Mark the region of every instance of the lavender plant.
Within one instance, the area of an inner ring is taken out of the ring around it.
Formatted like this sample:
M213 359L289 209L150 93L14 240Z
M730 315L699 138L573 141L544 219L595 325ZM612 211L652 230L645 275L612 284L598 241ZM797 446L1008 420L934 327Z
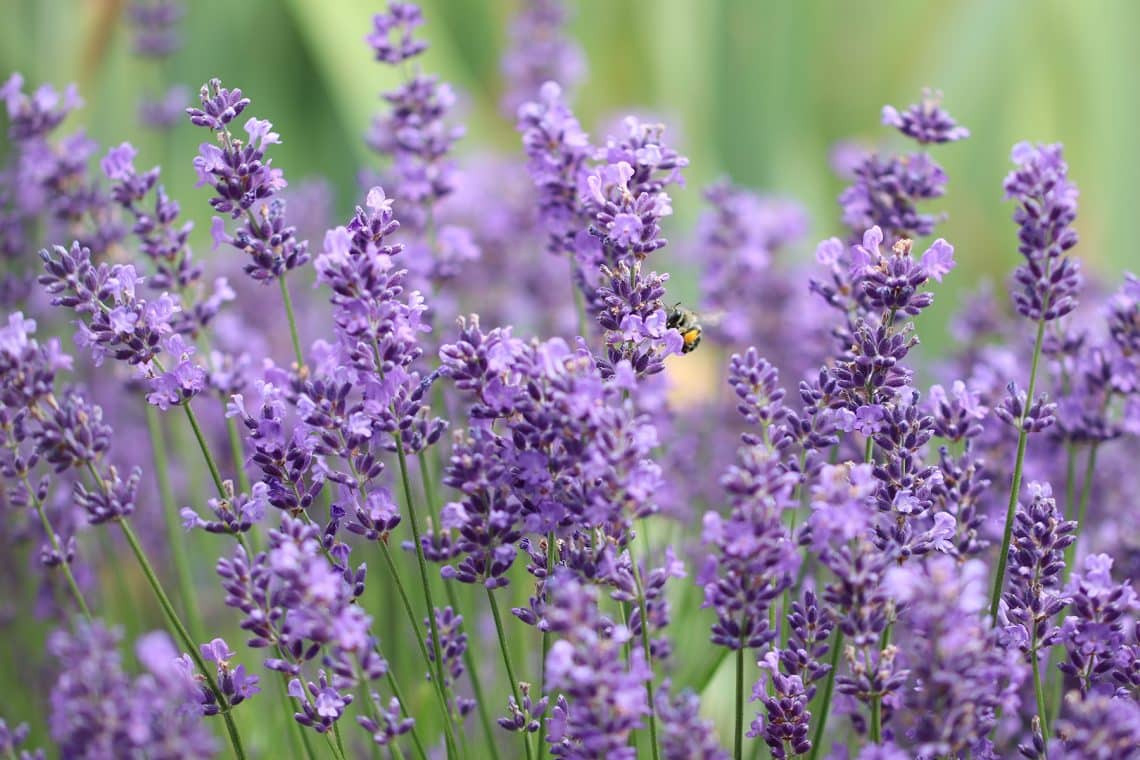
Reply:
M950 178L929 153L970 136L929 90L909 108L883 107L881 121L918 146L911 153L861 152L849 161L836 235L799 257L809 220L797 203L720 181L702 193L710 208L679 247L664 238L688 162L658 124L632 117L592 140L571 106L585 67L558 0L528 0L512 23L501 104L521 134L513 154L461 155L456 90L422 69L424 13L400 1L375 16L360 47L399 76L365 140L384 164L363 172L353 212L337 225L289 192L272 123L246 116L255 95L208 78L193 106L175 91L142 107L143 124L174 130L173 110L210 136L186 162L207 190L213 248L194 252L196 213L128 141L102 150L80 133L59 136L79 94L5 79L8 146L0 173L0 250L6 263L0 331L0 551L1 626L30 677L7 684L0 749L7 758L61 757L548 758L797 758L1140 757L1140 545L1128 513L1140 419L1140 280L1085 284L1074 252L1077 191L1058 145L1017 144L1004 189L1017 229L1008 309L993 290L968 300L952 328L958 344L935 361L922 355L918 327L944 278L961 276L936 208ZM130 4L135 53L156 60L177 54L185 5L165 1ZM690 405L667 393L705 331L700 353L724 368L724 392ZM680 327L668 268L686 255L701 273L701 309ZM47 646L27 646L33 624Z

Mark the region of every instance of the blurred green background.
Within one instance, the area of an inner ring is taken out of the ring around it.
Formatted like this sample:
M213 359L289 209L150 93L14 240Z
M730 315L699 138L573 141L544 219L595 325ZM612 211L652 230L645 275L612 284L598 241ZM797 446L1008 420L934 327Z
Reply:
M956 245L960 268L939 287L937 302L920 327L928 351L938 351L958 295L987 278L1000 282L1018 262L1015 231L1001 189L1012 145L1019 140L1062 141L1081 196L1079 254L1090 269L1115 280L1123 269L1140 270L1133 244L1140 145L1134 136L1140 117L1135 78L1140 69L1140 4L1131 0L963 0L925 3L909 0L799 0L788 2L677 0L581 0L575 7L572 32L587 51L589 78L577 93L576 111L591 134L627 110L658 115L674 128L670 142L691 158L687 189L677 192L669 233L681 240L701 208L700 191L711 180L727 175L740 184L798 199L811 211L812 232L797 254L808 257L819 238L842 233L835 199L844 184L829 170L829 151L839 139L903 145L878 123L881 105L907 106L928 86L943 90L945 107L974 133L969 140L933 150L950 177L948 197L925 208L946 209L951 216L938 232ZM104 147L129 139L141 149L139 166L161 162L171 192L203 236L208 228L204 190L194 190L191 163L202 132L183 123L165 146L136 123L136 103L141 90L157 91L176 81L195 89L211 76L243 89L254 102L249 113L271 120L284 141L273 157L292 182L323 175L334 185L338 218L358 202L357 171L378 164L361 140L382 91L396 86L397 73L373 62L363 39L378 0L188 0L184 48L159 72L153 64L131 56L120 0L0 0L0 80L19 70L30 84L78 82L88 105L69 124L82 123ZM431 46L422 65L457 86L469 131L460 151L520 151L513 123L500 114L500 62L515 1L422 0ZM671 264L680 296L694 299L699 260ZM707 629L694 630L694 644L705 641ZM705 706L715 714L721 707L715 698Z
M839 232L835 199L843 184L828 169L828 151L839 139L854 138L876 144L895 139L878 122L882 104L908 105L925 85L943 90L945 107L974 133L970 140L934 150L950 177L948 197L936 205L951 215L939 232L956 245L963 266L945 285L927 324L937 331L956 302L953 294L987 276L1000 281L1017 262L1014 231L1000 193L1011 145L1018 140L1062 141L1081 195L1079 255L1095 270L1115 279L1121 269L1139 269L1131 244L1140 148L1134 134L1140 115L1135 77L1140 68L1140 4L1129 0L962 0L923 3L910 0L800 0L796 2L583 0L574 3L573 33L586 49L590 78L578 93L577 112L592 134L627 108L660 116L673 126L672 140L692 159L688 189L677 194L671 234L678 238L700 208L700 188L723 174L744 185L795 197L806 204L813 218L811 241ZM79 118L104 145L130 138L143 149L141 161L162 162L176 196L195 209L190 162L200 135L187 124L178 128L164 162L135 121L135 103L141 86L158 90L159 78L196 87L212 75L242 88L254 99L253 113L272 120L285 141L274 159L292 181L320 174L332 180L341 212L356 201L356 171L374 162L361 140L381 91L395 84L395 73L373 62L363 39L378 0L191 0L185 25L186 45L159 75L151 63L132 57L123 24L110 25L122 0L2 0L0 69L22 71L30 83L79 81L89 104ZM423 63L459 88L469 132L460 150L519 150L513 124L499 113L500 63L514 1L425 0L426 34L432 45ZM695 272L697 262L682 262L674 269Z

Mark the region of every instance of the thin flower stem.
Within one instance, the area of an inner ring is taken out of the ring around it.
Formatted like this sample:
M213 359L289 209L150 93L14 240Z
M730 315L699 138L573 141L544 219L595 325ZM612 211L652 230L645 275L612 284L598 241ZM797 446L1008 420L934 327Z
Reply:
M199 670L219 705L235 755L240 760L244 760L245 755L227 700L218 687L215 679L174 608L163 588L136 536L126 520L118 520L120 527L174 632Z
M651 746L651 756L653 760L659 760L659 755L653 687L653 668L649 637L649 623L643 583L637 561L632 556L631 546L631 564L637 595L640 617L641 639L644 655L649 672L649 677L646 683L647 700L649 712L648 718ZM644 541L648 544L647 534Z
M499 760L499 755L492 726L483 695L482 688L470 647L464 649L462 657L476 700L476 709L490 748L493 760ZM430 465L424 450L420 450L417 455L423 488L429 511L436 530L440 530L439 523L439 507L436 497ZM462 614L455 592L453 584L445 581L443 585L449 604L456 613Z
M546 664L551 642L549 631L542 631L542 648L540 668L539 698L546 692ZM552 577L555 563L554 556L557 546L557 538L553 530L547 534L546 569L546 580ZM538 733L536 750L538 760L542 760L545 753L546 722L541 720Z
M342 759L347 757L345 750L341 733L339 721L333 722L333 732L338 751Z
M1026 399L1019 423L1018 442L1003 536L1003 540L998 558L998 567L991 596L990 618L992 622L996 623L1011 539L1012 531L1021 484L1028 433L1025 428L1025 422L1032 404L1045 329L1045 319L1039 319L1026 394Z
M1044 688L1039 672L1039 653L1037 647L1036 625L1032 625L1034 630L1030 648L1030 654L1032 669L1033 683L1038 715L1041 723L1043 736L1050 737L1048 717Z
M162 514L179 594L189 630L197 638L202 636L203 628L198 608L191 571L185 545L186 537L179 529L177 506L169 477L169 465L165 440L160 417L153 405L145 403L145 412L151 445L155 475L160 497Z
M226 494L219 468L211 452L196 415L189 402L184 404L183 408L192 428L201 451L206 462L219 496L224 499Z
M231 458L240 491L248 494L251 490L251 484L245 468L245 456L241 437L234 418L226 417L227 434L229 439Z
M393 693L400 705L401 710L406 717L411 717L407 707L407 703L398 685L393 671L389 668L386 676L390 687ZM409 732L420 760L428 760L428 756L419 736L414 723Z
M482 728L487 740L492 760L500 760L497 743L484 694L470 646L463 652L463 659L468 674L476 704L476 708ZM453 584L445 581L444 587L449 603L454 610L462 614L458 603Z
M53 529L47 516L45 510L25 472L22 476L23 483L36 512L40 519L42 527L55 553L60 559L60 567L64 574L70 590L80 610L88 622L92 622L93 616L77 583L71 570L70 563L63 548L60 544L58 537Z
M1066 519L1077 521L1073 541L1064 551L1064 567L1062 571L1062 587L1067 587L1074 568L1077 546L1082 528L1085 522L1088 504L1090 499L1097 458L1098 444L1091 444L1078 503L1074 504L1075 500L1071 494L1067 504ZM1064 655L1057 647L1050 651L1046 676L1050 698L1048 701L1054 708L1048 715L1042 714L1042 722L1048 726L1060 713L1064 696L1064 675L1059 673L1055 666ZM1075 477L1070 475L1071 484L1070 491L1075 493Z
M281 695L286 711L287 722L291 725L300 738L300 742L305 751L305 755L308 760L317 760L309 739L308 733L294 718L292 698L288 694L289 675L279 671L281 677L278 682L281 686ZM277 648L278 656L285 660L284 653L278 644Z
M470 647L464 650L462 656L465 668L469 676L476 702L476 708L493 760L499 760L498 748L480 681ZM440 530L439 521L439 506L436 498L433 479L428 460L423 449L417 453L424 494L435 530ZM462 614L455 592L453 584L445 581L443 585L449 604L456 613Z
M882 712L881 708L882 694L876 693L871 698L870 710L871 714L871 721L870 732L871 740L876 744L882 743ZM892 637L893 625L893 620L888 619L887 624L884 629L881 636L879 646L879 650L886 650L890 645Z
M1087 511L1091 496L1099 447L1097 443L1093 443L1090 448L1084 474L1076 516L1068 519L1075 519L1077 523L1074 533L1074 540L1064 551L1065 566L1063 572L1063 586L1067 585L1072 573L1081 532L1086 520Z
M389 547L385 541L378 541L382 556L387 566L390 577L393 581L413 631L413 639L417 644L425 663L425 667L432 671L433 664L431 657L423 640L419 634L420 624L403 583L400 577ZM446 697L443 692L441 682L433 675L431 681L445 717L445 736L449 739L448 745L451 749L450 718L450 711L447 705Z
M744 675L744 647L742 643L736 651L736 673L735 706L734 751L734 760L743 760L743 754Z
M501 617L493 591L487 587L486 592L496 629L498 640L511 690L517 707L521 710L523 702L520 697L519 686L511 661ZM524 746L526 757L531 760L533 756L527 734L524 730L521 734Z
M830 705L844 637L842 633L837 627L833 638L830 667L825 679L824 688L821 695L819 708L816 712L818 718L812 738L812 744L808 760L815 760L819 757L826 724L830 709Z
M294 311L290 294L284 272L278 278L283 303L287 316L290 332L291 340L299 372L305 368L305 364Z
M416 508L408 471L408 465L401 434L397 431L393 433L410 525L413 533L414 547L427 607L427 616L432 640L433 660L429 665L429 669L434 671L433 679L437 679L441 696L444 682L440 639L435 614L435 609L425 555L423 551ZM452 728L450 711L445 697L443 701L446 733L451 747L451 751L455 751L455 738Z
M336 760L347 760L343 752L343 748L338 748L337 743L335 743L332 736L330 736L330 732L326 731L324 735L327 744L328 744L330 752ZM334 730L336 725L334 722Z

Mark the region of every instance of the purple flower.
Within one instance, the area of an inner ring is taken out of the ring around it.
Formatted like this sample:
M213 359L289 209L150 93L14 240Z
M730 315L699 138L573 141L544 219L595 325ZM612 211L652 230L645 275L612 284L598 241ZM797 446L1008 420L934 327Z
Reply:
M322 734L330 730L354 698L351 693L342 693L331 685L323 669L316 682L309 681L303 685L300 679L291 679L288 685L288 695L299 702L300 712L295 713L294 717L297 722Z
M188 507L181 510L180 514L186 529L200 528L210 533L238 535L249 531L255 523L260 522L264 517L268 500L269 489L266 483L260 482L253 484L251 494L233 494L233 483L226 480L223 484L229 491L226 499L214 498L209 499L208 506L217 519L212 521L203 520L195 510Z
M633 760L636 751L629 744L630 733L642 726L642 720L649 714L645 683L652 676L644 653L636 643L632 643L629 663L623 660L622 649L632 636L630 631L603 618L599 610L596 592L567 573L562 573L554 580L546 615L549 630L559 637L551 646L545 663L548 687L562 693L548 723L547 739L552 756L569 760L585 760L601 756Z
M451 607L433 610L436 620L435 628L440 638L439 652L443 661L443 672L445 692L453 695L453 708L459 716L466 716L475 708L475 701L456 695L456 685L464 671L463 656L467 649L467 634L462 631L463 617L455 613ZM432 628L425 618L424 625L429 632L425 641L429 657L433 662L437 649L434 645L430 632Z
M308 242L296 239L296 229L286 223L285 201L278 196L287 185L282 171L272 167L272 160L266 158L267 147L281 142L268 121L251 118L243 125L249 139L243 142L231 133L229 126L251 101L238 90L226 90L218 79L212 79L200 89L201 108L187 108L191 123L215 131L221 144L203 143L194 162L200 185L210 185L216 193L209 201L214 210L235 219L243 218L232 234L225 230L224 223L215 219L215 239L251 256L244 271L256 280L264 281L283 276L286 271L302 266L309 260Z
M255 675L247 674L243 664L233 669L228 661L236 655L221 638L215 638L209 643L200 646L201 655L206 661L217 663L217 684L222 695L226 698L226 702L232 707L237 705L260 691L257 685L259 678ZM203 688L203 712L207 715L215 715L219 711L213 691Z
M995 724L997 710L1014 711L1018 705L1020 688L1028 669L1002 646L1000 633L990 628L988 618L988 571L978 559L960 565L951 557L935 555L923 560L889 569L885 582L901 606L905 605L905 621L913 635L900 644L910 669L908 687L899 691L898 720L908 726L906 743L917 756L952 755L966 751L989 734Z
M1126 687L1133 686L1140 652L1136 643L1135 629L1130 642L1127 633L1127 621L1135 616L1140 607L1136 593L1129 583L1118 584L1111 578L1112 558L1104 554L1086 556L1083 573L1074 574L1069 590L1070 613L1059 631L1068 657L1059 665L1062 672L1076 679L1082 695L1098 688L1105 692L1113 692L1116 684Z
M523 3L511 22L509 29L510 44L503 56L502 63L506 91L502 100L502 107L507 116L514 117L521 105L534 99L546 82L555 82L568 91L573 91L585 75L585 55L580 45L566 34L569 12L563 0L529 0Z
M517 127L528 159L527 168L538 192L537 204L540 224L549 232L551 253L574 253L576 236L583 229L582 210L579 206L579 187L584 178L592 151L588 137L564 101L561 88L556 82L546 82L539 90L537 99L519 106Z
M411 731L416 723L412 717L403 717L401 706L397 698L392 697L386 706L382 706L378 711L380 719L379 723L371 717L362 715L357 717L359 724L372 735L373 741L380 746L386 746L393 743L395 739ZM371 694L374 701L380 706L375 694Z
M1067 697L1056 727L1057 736L1062 738L1049 742L1048 757L1060 760L1083 760L1088 757L1097 760L1134 757L1140 742L1140 707L1134 699L1097 694L1081 698L1073 691Z
M140 99L138 106L138 119L143 125L153 129L162 130L169 130L178 125L185 114L186 105L192 100L190 90L186 85L178 84L170 87L159 96L147 96Z
M0 89L0 99L4 100L9 121L9 137L14 141L25 141L44 136L59 126L69 113L83 105L74 85L69 85L61 96L49 85L43 85L30 95L23 92L24 78L18 73L13 73Z
M761 676L754 686L753 700L762 702L764 709L753 721L748 736L761 736L776 758L792 757L808 752L812 746L808 736L812 716L807 708L816 691L815 682L828 673L832 666L822 663L830 648L828 642L833 624L825 611L819 607L815 594L808 590L801 601L793 602L789 616L790 634L788 645L780 649L769 650L759 662Z
M1008 587L1002 596L1005 619L1024 630L1025 648L1031 658L1057 643L1061 631L1051 622L1070 602L1061 589L1061 577L1064 566L1064 549L1074 541L1075 521L1063 521L1052 495L1052 488L1046 483L1030 483L1027 488L1032 500L1027 504L1018 504L1009 552Z
M940 107L941 93L925 89L921 103L911 106L901 113L891 106L884 106L882 110L882 123L887 126L894 126L903 134L924 145L951 142L964 139L970 135L969 130L956 124L953 118Z
M175 667L176 653L168 641L151 643L144 661L152 668L149 673L133 679L123 671L121 658L117 650L119 635L97 622L91 624L79 623L74 633L58 630L49 637L48 649L62 666L51 691L49 725L52 736L64 756L77 758L130 757L146 754L175 758L192 758L212 755L216 749L214 739L201 720L202 712L197 705L197 689L194 680L181 668ZM156 658L156 645L166 652Z
M799 377L807 367L817 365L814 356L799 358L809 348L801 342L792 352L775 337L794 329L807 334L800 284L792 278L796 272L788 267L788 249L799 241L808 229L807 211L791 200L760 196L725 182L717 182L703 193L710 206L698 221L691 247L703 261L701 285L703 311L721 316L719 320L707 319L706 333L714 339L735 347L752 344L790 377Z
M1012 158L1017 167L1004 180L1005 195L1017 203L1013 217L1019 226L1019 251L1026 260L1016 269L1011 289L1017 312L1034 321L1051 321L1066 315L1074 309L1081 280L1078 261L1066 254L1078 241L1077 233L1070 227L1076 217L1078 190L1068 179L1068 167L1062 157L1062 145L1035 145L1020 143L1013 148Z
M671 693L667 681L655 694L655 707L657 714L659 739L661 744L661 757L665 760L727 760L731 756L720 745L712 722L700 716L700 700L697 694L689 690Z
M378 61L394 65L399 64L422 53L427 47L427 43L413 38L413 31L423 24L422 12L419 7L411 3L390 1L388 5L388 12L376 14L372 17L373 31L364 38L374 52Z
M9 728L6 721L0 718L0 752L12 758L19 758L19 760L42 760L45 756L43 750L28 751L19 748L27 741L30 729L27 723L21 723L13 729ZM16 754L19 749L19 755Z
M134 31L134 51L136 55L152 58L162 58L170 56L180 48L182 41L177 28L186 10L179 0L159 0L155 2L132 2L126 13Z
M783 511L794 506L793 493L800 477L782 462L783 445L779 442L789 434L781 425L787 414L782 408L783 391L778 389L776 372L751 349L744 357L733 356L730 377L746 417L760 422L761 436L747 434L737 453L737 463L721 479L732 506L727 519L714 511L705 514L703 542L711 549L698 580L704 587L706 607L712 607L718 615L712 631L712 642L733 649L765 647L777 634L769 625L768 608L791 584L799 561L783 521Z
M944 193L947 179L943 169L924 152L898 156L885 156L866 152L854 166L853 184L839 196L845 224L857 235L868 228L876 225L883 229L890 244L900 238L913 238L929 235L942 217L918 212L918 202L941 197ZM924 147L929 144L949 142L965 138L970 133L963 127L957 126L953 119L939 107L937 97L926 90L922 103L901 112L889 106L882 108L883 125L894 126Z

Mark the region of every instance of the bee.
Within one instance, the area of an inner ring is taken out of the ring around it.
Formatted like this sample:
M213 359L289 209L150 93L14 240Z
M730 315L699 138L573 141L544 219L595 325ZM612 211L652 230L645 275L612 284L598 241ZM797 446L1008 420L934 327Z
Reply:
M697 348L701 341L703 328L701 322L700 314L682 306L678 303L668 311L666 326L676 330L681 334L683 341L682 353L689 353Z

